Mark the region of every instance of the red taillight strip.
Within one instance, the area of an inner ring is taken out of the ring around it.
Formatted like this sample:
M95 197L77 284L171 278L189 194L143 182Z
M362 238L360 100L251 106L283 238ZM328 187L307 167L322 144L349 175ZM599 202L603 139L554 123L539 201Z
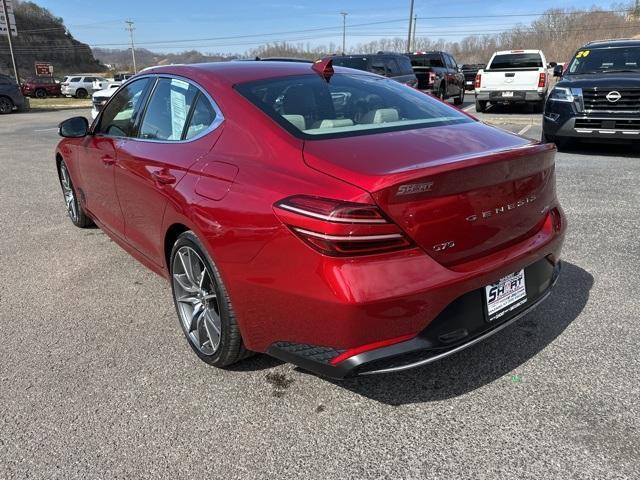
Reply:
M416 334L411 334L402 336L380 341L349 349L334 358L329 362L331 365L335 365L349 358L362 353L395 344L414 338Z
M276 204L277 207L307 216L331 222L342 223L382 224L389 223L384 219L365 219L347 218L333 217L306 210L291 206L287 204L283 203Z
M315 232L295 227L294 228L295 231L305 235L330 241L373 241L395 239L400 238L404 238L402 234L391 234L369 235L340 236L334 235L328 235Z

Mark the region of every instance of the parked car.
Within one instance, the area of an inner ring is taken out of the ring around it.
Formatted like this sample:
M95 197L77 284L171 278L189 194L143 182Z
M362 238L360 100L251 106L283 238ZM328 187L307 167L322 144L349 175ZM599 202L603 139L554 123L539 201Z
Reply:
M477 74L479 70L483 69L487 66L484 64L463 64L461 67L461 71L464 77L465 90L474 90L475 86L475 79Z
M111 82L105 89L97 91L92 95L92 107L91 114L92 120L96 118L108 100L117 90L121 86L122 82Z
M15 110L24 111L29 109L29 102L27 98L25 98L21 91L20 87L12 77L6 75L0 74L0 114L5 114L10 113Z
M136 74L133 73L116 73L118 74L114 74L114 81L121 82L123 82L131 78Z
M42 98L49 96L57 96L61 95L61 84L52 77L33 77L23 81L21 88L23 95L31 97Z
M202 360L222 368L246 357L250 351L262 352L330 377L398 371L435 361L474 344L520 318L546 298L558 276L566 221L556 196L553 145L532 141L487 125L415 89L375 75L332 66L331 59L309 64L290 62L229 62L153 68L131 79L113 95L90 128L84 116L62 121L55 161L69 217L78 228L95 223L135 258L170 281L179 322L191 347Z
M78 98L85 98L95 91L94 81L96 81L108 83L107 79L93 75L87 75L80 74L74 75L66 76L61 85L61 94L67 96L72 96Z
M464 100L465 91L464 82L464 76L460 71L454 58L446 52L434 51L430 52L419 52L408 55L415 74L418 79L418 89L433 94L443 100L453 97L455 105L461 105Z
M539 50L511 50L509 51L499 51L493 54L486 68L479 71L475 81L475 90L476 110L481 113L486 109L487 103L527 103L533 105L534 112L542 113L549 86L547 67L547 62L543 52Z
M418 81L407 56L395 53L390 53L380 52L376 54L348 55L341 55L330 57L333 61L333 65L346 67L370 72L387 77L399 82L413 87L417 87Z
M554 71L554 75L560 78L548 97L543 118L543 141L556 142L561 149L573 140L582 139L593 141L640 141L640 40L607 40L589 43L578 49L566 70L559 64Z

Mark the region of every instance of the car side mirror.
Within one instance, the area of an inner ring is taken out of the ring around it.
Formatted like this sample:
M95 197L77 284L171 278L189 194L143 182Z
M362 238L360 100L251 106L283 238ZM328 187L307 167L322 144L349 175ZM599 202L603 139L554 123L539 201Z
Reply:
M88 120L84 117L80 116L76 116L78 117L73 117L64 121L59 124L59 135L63 137L70 138L79 138L84 137L87 135L89 128Z
M562 77L563 75L563 66L561 65L556 65L553 70L553 76L556 77Z

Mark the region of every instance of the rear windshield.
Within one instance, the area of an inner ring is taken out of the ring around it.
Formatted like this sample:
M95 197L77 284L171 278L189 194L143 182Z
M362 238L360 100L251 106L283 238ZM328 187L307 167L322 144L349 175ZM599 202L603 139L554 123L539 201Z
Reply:
M443 61L441 55L437 53L430 54L426 54L414 55L410 57L412 66L417 67L444 67Z
M582 49L577 52L572 60L568 69L568 74L581 74L615 72L635 72L640 71L640 46L633 46L631 47L614 47L594 49Z
M333 57L333 65L346 67L360 70L367 71L367 57Z
M492 70L499 69L509 69L532 68L537 68L544 67L540 53L518 53L516 54L506 54L496 55L488 68Z
M423 93L392 80L368 75L348 74L334 74L328 83L319 75L307 75L275 78L237 85L236 90L296 137L307 139L354 136L389 131L422 128L472 122L469 117Z

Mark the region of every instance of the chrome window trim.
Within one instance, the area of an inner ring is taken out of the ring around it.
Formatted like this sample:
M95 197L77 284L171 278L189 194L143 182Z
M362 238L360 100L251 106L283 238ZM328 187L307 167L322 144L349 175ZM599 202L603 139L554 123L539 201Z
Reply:
M215 119L209 127L192 138L181 140L167 140L145 139L139 137L115 136L100 134L96 135L112 138L124 139L138 142L167 144L172 145L189 143L198 140L214 131L223 124L225 118L219 106L207 91L201 85L194 81L185 77L179 75L163 73L147 73L149 74L137 75L130 78L120 86L114 94L110 97L110 101L119 93L120 89L124 88L134 81L144 78L148 78L154 82L143 110L140 120L140 127L145 118L148 105L157 86L158 81L162 78L175 79L186 82L196 87L201 94L209 101L216 115ZM99 125L98 118L101 118L103 110L108 106L109 102L103 106L99 116L94 121L95 126Z

